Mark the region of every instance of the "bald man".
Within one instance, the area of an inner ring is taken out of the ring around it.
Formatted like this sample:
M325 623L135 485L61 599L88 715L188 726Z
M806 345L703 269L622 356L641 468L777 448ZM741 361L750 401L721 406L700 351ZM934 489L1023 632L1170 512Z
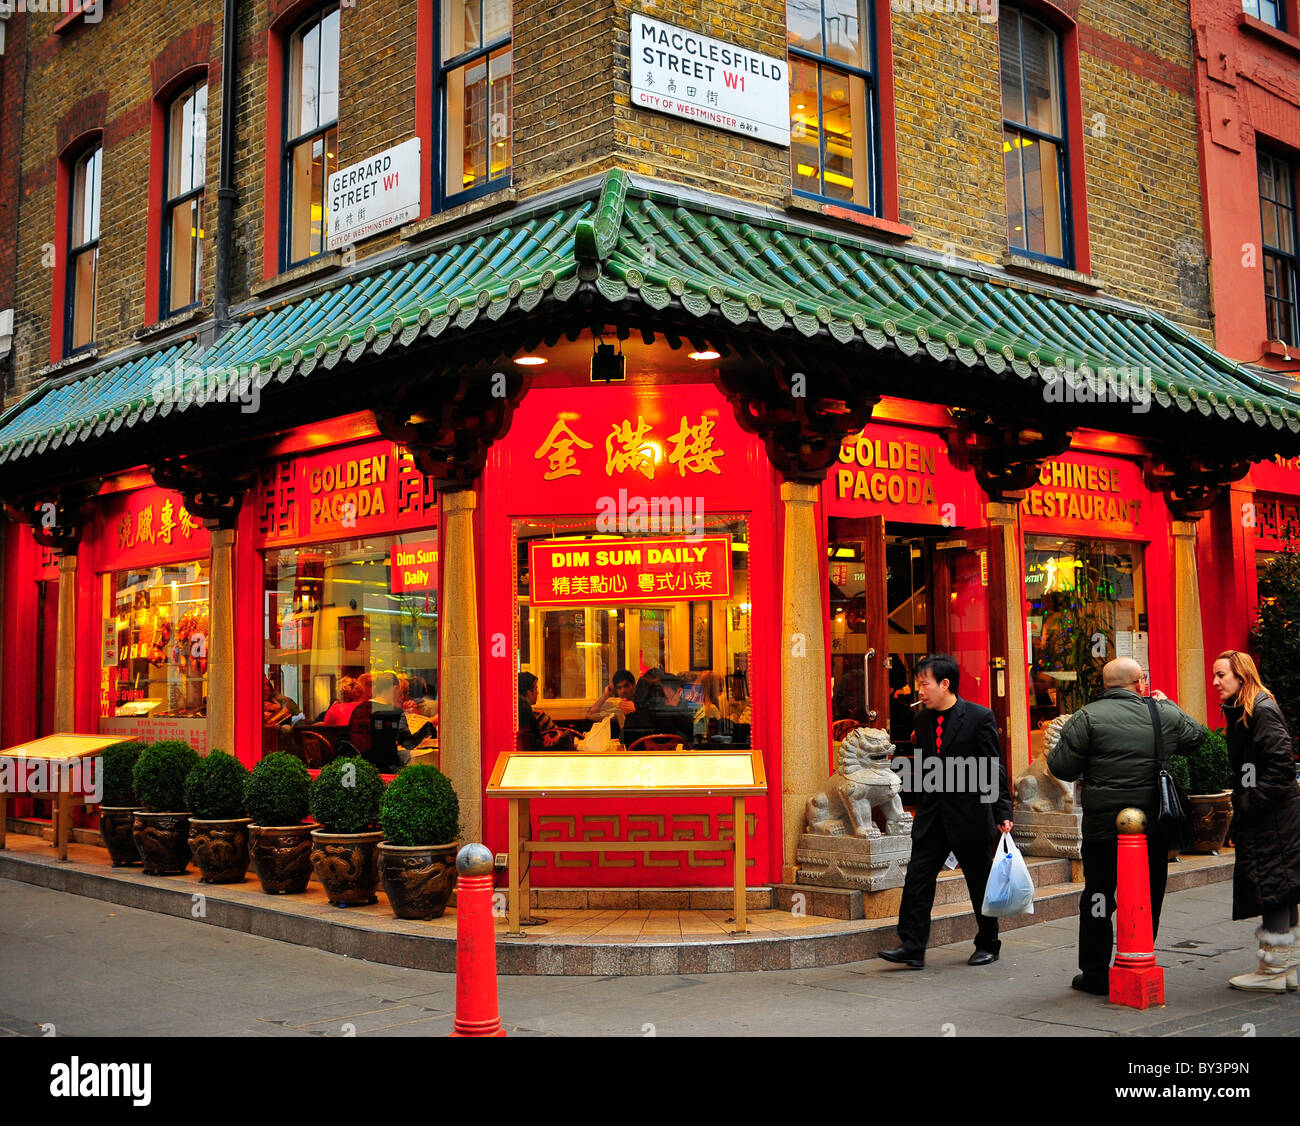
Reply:
M1117 872L1117 814L1127 806L1141 809L1148 815L1148 848L1153 934L1158 928L1166 882L1168 846L1155 832L1157 758L1154 722L1159 721L1166 755L1190 753L1203 742L1207 730L1160 693L1147 693L1146 675L1136 661L1124 657L1107 663L1102 670L1103 694L1077 712L1064 724L1057 747L1047 756L1047 766L1061 781L1083 780L1083 860L1085 888L1080 900L1079 974L1071 981L1074 989L1101 995L1108 994Z

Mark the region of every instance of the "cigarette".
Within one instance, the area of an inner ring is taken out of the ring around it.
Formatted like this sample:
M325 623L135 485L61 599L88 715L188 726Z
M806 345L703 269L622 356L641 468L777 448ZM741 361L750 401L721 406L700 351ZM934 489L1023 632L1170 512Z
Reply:
M923 706L923 701L918 700L910 704L908 708L917 708Z

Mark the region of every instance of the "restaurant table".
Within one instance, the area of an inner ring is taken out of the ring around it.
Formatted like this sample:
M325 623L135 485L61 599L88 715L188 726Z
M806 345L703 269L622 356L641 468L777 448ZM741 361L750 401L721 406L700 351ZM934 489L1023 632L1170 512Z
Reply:
M78 760L96 757L106 747L122 741L121 735L83 735L63 733L45 737L0 751L0 758L19 761L18 770L25 779L27 773L24 761L38 760L53 764L66 765L69 769L57 771L59 786L50 794L54 805L54 844L58 848L60 861L67 861L67 848L72 806L98 803L86 801L86 795L73 790L71 786L73 775L71 765ZM6 847L8 797L0 775L0 850ZM28 795L26 788L14 792Z
M747 934L745 894L746 845L744 799L768 792L760 750L676 750L639 752L506 751L498 757L485 791L487 797L507 798L509 802L509 843L508 866L509 897L507 934L522 935L520 907L528 914L530 894L530 858L533 853L674 851L679 852L717 851L732 852L735 934ZM675 841L531 841L530 798L685 797L730 797L733 802L733 840Z

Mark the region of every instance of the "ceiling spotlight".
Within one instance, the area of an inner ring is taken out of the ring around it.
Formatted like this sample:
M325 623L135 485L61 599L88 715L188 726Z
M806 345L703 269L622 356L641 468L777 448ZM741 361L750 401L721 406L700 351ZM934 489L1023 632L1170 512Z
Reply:
M549 361L545 357L533 355L523 355L515 358L514 362L520 366L540 366L545 364Z
M689 352L689 358L698 361L706 361L715 360L720 358L720 352L711 349Z

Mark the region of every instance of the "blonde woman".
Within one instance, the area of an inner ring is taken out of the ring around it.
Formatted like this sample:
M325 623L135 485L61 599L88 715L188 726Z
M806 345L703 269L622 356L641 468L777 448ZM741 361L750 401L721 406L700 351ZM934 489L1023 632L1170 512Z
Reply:
M1230 986L1241 990L1280 993L1297 987L1297 967L1300 963L1300 931L1297 907L1300 902L1300 785L1296 782L1293 744L1278 704L1261 682L1256 665L1248 654L1228 650L1214 660L1213 679L1227 723L1227 740L1234 777L1232 839L1236 849L1233 888L1233 920L1262 916L1262 925L1257 930L1259 970L1230 979Z

